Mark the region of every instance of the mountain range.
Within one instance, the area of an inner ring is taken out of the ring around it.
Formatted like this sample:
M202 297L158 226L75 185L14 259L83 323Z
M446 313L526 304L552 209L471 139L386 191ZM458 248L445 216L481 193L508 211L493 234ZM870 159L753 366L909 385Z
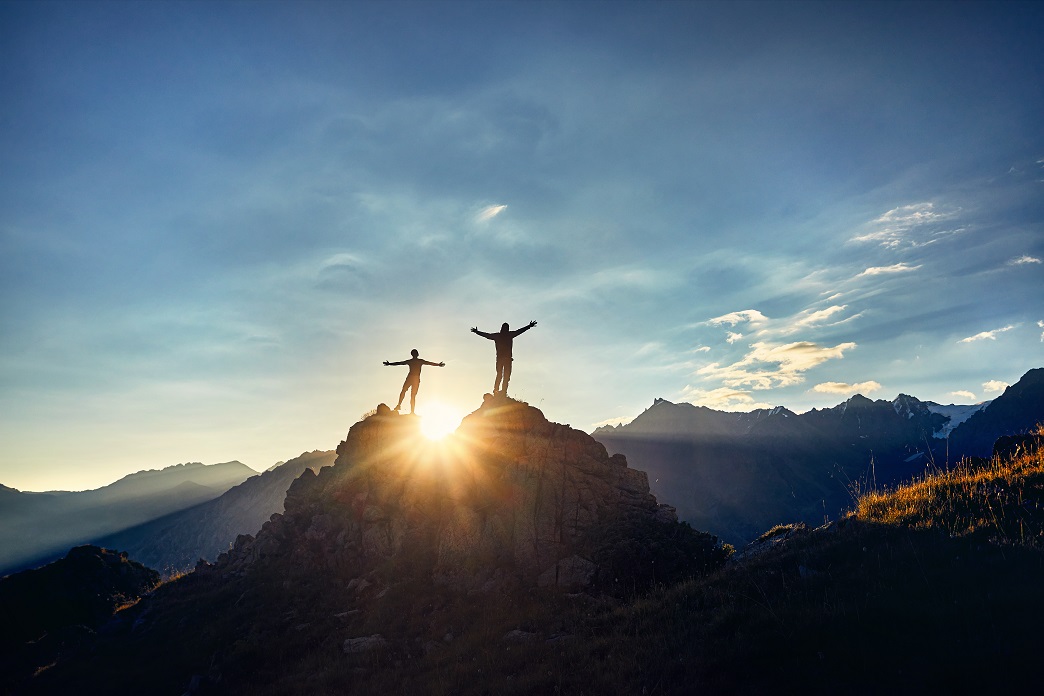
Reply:
M0 485L0 576L22 568L36 566L65 555L70 548L215 498L258 473L238 461L216 464L186 463L155 470L139 471L101 488L79 492L28 493Z
M337 454L332 451L313 451L279 464L229 489L219 497L92 541L99 546L125 551L134 559L167 575L191 570L200 559L212 561L229 548L240 534L254 534L274 514L281 513L288 488L307 468L316 474L322 467L332 465Z
M988 457L998 437L1028 432L1044 421L1044 368L1032 369L995 399L975 406L942 405L901 394L892 401L869 399L859 394L834 407L797 414L783 407L736 413L656 399L651 407L626 425L600 427L592 435L612 453L624 454L631 465L648 473L652 492L662 501L676 507L680 518L736 544L745 544L776 523L800 521L816 525L838 517L859 493L909 480L952 465L967 457Z

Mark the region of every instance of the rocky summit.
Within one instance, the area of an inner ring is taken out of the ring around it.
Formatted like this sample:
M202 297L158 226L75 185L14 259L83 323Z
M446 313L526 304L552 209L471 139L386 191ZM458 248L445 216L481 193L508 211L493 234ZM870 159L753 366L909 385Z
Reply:
M53 665L29 665L31 677L18 685L25 693L68 694L80 684L105 682L108 691L134 693L440 693L456 693L472 682L477 654L495 645L525 666L528 651L549 641L569 641L577 618L600 606L614 606L638 593L723 566L729 553L716 538L677 521L673 508L658 504L643 472L629 468L623 456L609 456L604 447L585 433L548 421L538 409L508 398L487 396L479 409L467 416L455 434L437 442L422 436L419 417L396 414L384 406L350 428L333 465L303 472L287 492L283 513L273 515L255 535L242 535L212 564L201 560L194 571L163 585L138 604L117 614L103 636Z
M421 434L419 417L397 414L384 406L353 426L338 447L336 463L316 474L307 469L288 489L284 514L273 515L256 536L242 535L208 572L244 574L257 564L282 567L287 572L325 573L386 583L398 577L428 578L437 585L474 594L527 586L581 587L615 581L613 558L619 526L683 536L710 554L718 540L678 524L674 508L657 503L644 472L629 468L623 455L609 456L603 446L587 434L547 420L538 409L507 397L486 395L482 407L465 418L457 432L443 441L430 441ZM706 564L702 556L693 563Z

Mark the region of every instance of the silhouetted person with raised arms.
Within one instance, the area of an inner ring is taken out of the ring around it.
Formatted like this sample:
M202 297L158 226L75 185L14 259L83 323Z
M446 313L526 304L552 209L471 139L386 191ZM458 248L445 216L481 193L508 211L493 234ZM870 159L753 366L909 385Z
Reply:
M483 332L474 327L470 330L478 335L494 341L496 348L496 376L493 394L500 392L506 396L512 369L512 349L513 339L536 325L537 321L532 321L527 325L511 332L508 323L503 323L499 333L489 333ZM503 390L499 391L502 382Z
M384 361L384 366L394 366L405 365L409 366L409 371L401 391L397 405L393 411L399 411L407 390L411 390L410 412L414 414L417 393L419 389L421 369L423 365L442 367L446 366L444 362L435 363L419 358L419 353L416 348L411 351L412 358L407 360L394 362Z

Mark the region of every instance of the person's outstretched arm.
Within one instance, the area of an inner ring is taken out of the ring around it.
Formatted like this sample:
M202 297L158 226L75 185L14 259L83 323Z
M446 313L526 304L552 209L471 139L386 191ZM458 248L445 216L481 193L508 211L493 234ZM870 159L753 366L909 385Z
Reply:
M401 361L393 362L385 361L382 363L386 366L395 366L406 365L408 361Z
M474 333L478 335L491 340L495 340L494 335L478 330L477 327L474 327L470 330Z
M534 320L527 325L510 333L513 335L511 336L515 337L536 326L537 322Z
M446 363L442 362L436 363L425 360L421 360L424 365L439 367L444 367Z

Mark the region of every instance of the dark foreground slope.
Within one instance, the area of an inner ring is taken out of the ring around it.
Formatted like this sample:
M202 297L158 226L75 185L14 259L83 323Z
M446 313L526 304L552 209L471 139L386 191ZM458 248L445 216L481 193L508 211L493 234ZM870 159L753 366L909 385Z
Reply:
M1040 628L1044 613L1044 462L1039 439L1020 443L1014 459L967 466L912 486L863 498L856 513L818 529L795 525L775 528L719 569L637 593L565 592L519 583L511 590L467 593L399 567L390 576L385 568L344 582L352 573L306 565L323 543L296 557L301 572L292 573L259 552L252 563L230 559L165 586L124 614L122 635L100 642L91 656L55 666L21 688L30 692L59 693L85 683L156 693L361 694L693 694L815 694L1036 693L1039 689ZM669 534L647 534L640 525L617 537L635 551L663 544ZM662 559L655 554L634 557L634 566L658 564ZM392 444L371 431L373 446L380 450Z
M215 499L95 540L99 546L124 550L134 559L167 575L190 571L200 559L212 561L229 548L239 535L256 533L272 514L282 512L286 492L291 484L307 468L317 473L322 467L331 465L336 455L333 451L315 451L301 455L231 488Z
M26 680L38 669L56 662L59 656L92 644L97 630L107 623L117 609L136 601L159 584L159 574L128 558L126 554L113 552L94 546L82 546L71 549L65 557L37 569L26 570L0 579L0 685L6 686Z
M475 652L462 672L456 667L461 650L480 651L504 638L523 646L570 608L589 601L592 594L623 597L656 581L676 581L722 566L728 553L714 539L675 521L672 509L656 504L644 473L630 469L622 457L611 457L589 435L546 421L539 410L506 398L490 398L466 419L451 442L431 443L420 435L417 419L383 410L352 427L333 465L315 474L307 469L288 491L283 515L274 515L255 536L244 535L217 562L161 587L150 598L119 615L118 626L86 651L17 686L26 692L63 693L83 683L105 684L112 692L182 693L186 688L211 693L319 693L372 692L396 672L420 692L467 690ZM416 672L401 671L406 664L419 666Z

